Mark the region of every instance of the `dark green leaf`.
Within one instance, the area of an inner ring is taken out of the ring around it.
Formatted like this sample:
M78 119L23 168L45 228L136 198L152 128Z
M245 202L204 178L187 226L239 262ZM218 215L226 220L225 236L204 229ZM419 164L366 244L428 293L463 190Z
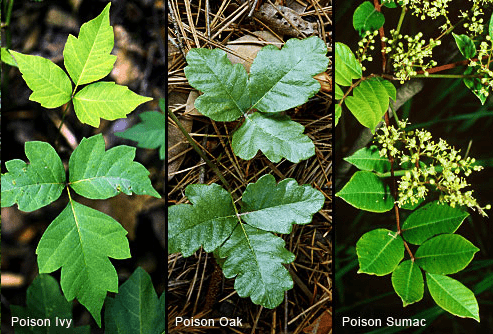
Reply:
M466 87L478 97L481 102L482 106L485 103L488 96L484 94L481 89L483 88L483 84L482 84L480 79L478 78L464 78L463 81ZM468 66L464 72L464 75L469 75L473 73L473 68Z
M394 232L386 229L376 229L364 234L358 241L356 245L356 250L360 267L357 273L365 273L380 276L386 275L394 271L404 256L404 246L402 238Z
M473 58L476 54L476 48L472 40L466 35L458 35L454 33L452 33L452 34L459 49L462 55L467 59Z
M392 272L392 284L396 292L402 300L403 304L403 307L421 300L424 292L424 283L423 276L419 267L416 263L410 260L406 260L399 264L399 266Z
M385 22L385 18L383 14L377 11L372 3L368 1L364 1L360 6L358 6L353 15L353 27L362 37L366 31L372 32L382 27Z

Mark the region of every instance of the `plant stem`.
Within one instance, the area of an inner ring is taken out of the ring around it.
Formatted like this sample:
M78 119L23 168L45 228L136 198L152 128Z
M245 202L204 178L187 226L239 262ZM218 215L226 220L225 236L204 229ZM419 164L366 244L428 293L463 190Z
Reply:
M231 195L232 193L229 183L224 177L219 170L216 165L211 162L200 148L192 137L191 137L173 112L168 109L167 111L170 118L174 121L188 141L193 148L214 172L226 188Z
M473 78L478 78L482 76L477 75L473 75L453 74L431 74L427 75L423 74L418 74L411 77L414 78L429 78L434 79L438 78L453 79Z

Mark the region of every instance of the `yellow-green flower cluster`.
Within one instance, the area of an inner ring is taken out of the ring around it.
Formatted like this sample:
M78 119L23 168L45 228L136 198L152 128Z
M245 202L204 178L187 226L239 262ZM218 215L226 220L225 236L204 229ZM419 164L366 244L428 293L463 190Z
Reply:
M481 77L481 83L482 85L478 93L485 96L489 96L489 88L493 89L493 71L489 62L491 62L491 58L493 55L493 43L492 38L488 35L480 44L477 56L477 61L470 61L469 66L473 68L473 73L478 73Z
M424 36L420 31L417 35L413 36L398 34L395 30L391 30L390 33L392 37L389 39L384 38L383 40L388 45L385 50L390 56L393 62L394 76L399 79L402 84L412 76L416 75L418 70L422 70L427 75L426 69L432 68L437 65L436 61L432 60L427 61L426 58L431 58L433 48L441 44L440 40L429 39L428 45L422 37Z
M369 62L373 61L373 57L370 55L368 55L368 50L373 51L375 48L374 43L375 45L376 37L378 34L378 30L374 31L375 32L366 31L364 36L363 37L358 43L358 47L359 47L356 53L357 58L361 65L362 65L363 61L369 61ZM361 70L365 71L366 69L363 65Z
M408 203L416 204L428 194L430 186L440 191L439 201L449 203L453 208L457 205L466 206L479 211L480 214L485 215L484 209L490 209L489 205L481 207L473 196L473 190L465 190L469 185L465 179L474 171L479 171L483 168L475 164L475 159L469 157L465 158L461 156L460 152L441 139L437 142L433 141L431 133L425 130L405 131L406 122L399 122L399 129L392 126L383 128L376 138L381 147L380 152L381 157L391 155L403 168L408 169L398 182L398 192L397 205L402 206Z
M401 0L402 6L407 6L412 11L413 15L418 16L421 20L425 20L428 17L432 19L436 19L440 17L445 17L446 23L443 28L451 27L451 23L448 17L448 9L449 3L453 0L431 0L433 1L425 0Z

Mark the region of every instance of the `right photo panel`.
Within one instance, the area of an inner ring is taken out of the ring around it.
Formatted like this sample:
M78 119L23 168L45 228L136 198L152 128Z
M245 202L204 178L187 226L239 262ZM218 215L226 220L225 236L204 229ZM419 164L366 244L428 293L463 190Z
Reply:
M493 326L493 253L491 212L493 181L493 100L491 96L493 84L493 1L477 0L465 1L387 0L383 1L335 0L334 5L334 93L335 97L334 184L335 275L333 333L491 333Z

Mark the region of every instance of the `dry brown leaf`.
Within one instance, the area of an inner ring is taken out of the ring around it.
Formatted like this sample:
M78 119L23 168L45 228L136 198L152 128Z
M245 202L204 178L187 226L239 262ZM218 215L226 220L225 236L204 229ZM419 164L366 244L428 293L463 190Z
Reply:
M303 332L307 334L327 334L331 331L332 327L332 315L330 310L325 310L310 326L303 328Z

